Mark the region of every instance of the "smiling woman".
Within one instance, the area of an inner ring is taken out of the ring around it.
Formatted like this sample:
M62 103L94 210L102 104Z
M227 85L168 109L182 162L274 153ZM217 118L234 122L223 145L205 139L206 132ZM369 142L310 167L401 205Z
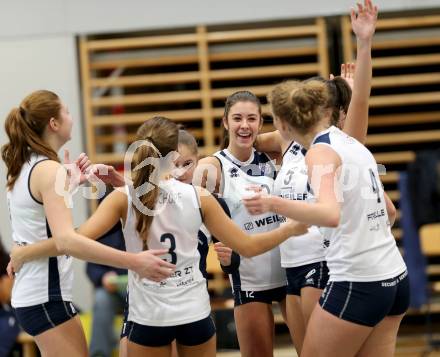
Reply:
M239 159L244 161L248 159L250 155L249 149L254 143L263 123L261 112L261 105L259 99L252 93L248 91L238 91L229 96L226 101L223 119L223 138L222 149L228 148L234 150L233 154ZM233 135L233 140L230 139Z
M213 184L206 179L211 172L204 169L214 167L216 172L215 188L225 201L231 213L231 217L242 229L251 234L270 231L278 227L279 222L271 218L273 215L269 213L256 217L251 217L242 204L242 199L249 185L264 186L268 192L272 192L275 167L269 156L254 149L254 143L263 123L260 100L250 91L239 91L232 94L227 98L222 122L224 131L224 140L222 146L222 150L209 157L200 160L196 175L202 178L202 185L212 188ZM253 258L239 257L239 263L235 269L229 272L235 303L234 313L238 337L242 356L273 356L273 344L274 326L272 308L272 301L279 301L284 315L285 308L286 285L284 269L281 269L279 247Z

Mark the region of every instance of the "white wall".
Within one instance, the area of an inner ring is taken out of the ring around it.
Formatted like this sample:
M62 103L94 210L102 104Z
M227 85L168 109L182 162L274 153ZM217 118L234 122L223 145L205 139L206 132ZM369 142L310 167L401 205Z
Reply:
M75 34L82 33L126 31L140 29L164 28L195 25L200 23L208 24L304 17L315 17L319 15L331 15L347 13L349 8L355 4L356 0L310 0L306 1L294 0L156 0L42 0L35 1L28 0L0 0L0 37L19 36L32 36L50 34L70 33ZM398 11L411 9L440 7L440 0L375 0L382 12L391 11Z
M2 98L0 108L0 146L7 141L6 135L3 129L4 119L11 108L18 105L25 95L37 89L48 89L57 93L68 106L75 120L71 141L66 145L70 150L73 157L83 151L83 139L80 110L79 89L79 82L77 74L77 63L76 44L73 36L67 35L38 37L23 39L0 40L0 98ZM0 233L7 248L11 243L11 233L5 195L5 167L2 160L0 166ZM87 306L90 300L90 288L87 280L84 276L83 262L76 262L76 271L75 301L79 301L81 306ZM86 201L76 196L74 203L74 220L76 225L84 221L87 216Z
M310 0L306 2L297 0L163 0L37 0L0 0L0 127L3 128L4 119L8 111L20 101L27 93L40 88L50 89L58 93L68 105L77 122L74 128L73 139L68 145L73 155L79 154L83 149L77 55L76 51L75 36L81 34L127 31L147 29L180 27L201 24L218 24L301 17L312 17L347 13L350 6L355 5L355 0ZM377 0L376 2L382 12L424 8L440 8L440 0ZM76 268L75 302L84 308L89 308L92 302L90 284L85 276L83 264L78 262ZM4 164L0 162L0 234L9 247L11 234L5 196L5 171ZM78 224L86 218L87 207L85 202L79 199L75 201L74 214L75 223ZM0 128L0 145L6 142L4 130Z

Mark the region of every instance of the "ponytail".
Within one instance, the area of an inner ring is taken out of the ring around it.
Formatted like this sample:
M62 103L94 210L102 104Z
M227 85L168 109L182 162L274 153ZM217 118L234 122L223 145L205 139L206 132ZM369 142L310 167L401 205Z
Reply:
M54 161L59 161L57 154L42 138L44 132L51 118L59 118L59 114L61 109L61 104L57 95L49 91L41 90L32 93L25 98L19 107L12 109L8 115L5 122L5 131L10 141L1 148L2 158L6 165L7 169L7 186L8 190L12 189L21 171L22 166L28 161L32 153L45 156Z
M343 111L346 115L351 99L352 91L346 80L339 76L337 76L330 80L326 81L329 91L330 97L329 102L329 106L332 110L331 121L331 125L339 126L340 112Z
M292 81L287 81L279 84L268 94L268 100L275 116L300 132L305 133L321 119L329 99L326 85L320 81L313 80L308 82Z
M135 189L146 183L154 186L150 191L143 195L137 197L142 207L146 207L150 212L154 210L159 193L159 187L158 185L160 176L159 169L150 164L134 172L133 185ZM153 219L153 215L147 215L140 210L136 205L132 205L135 209L136 219L136 229L142 238L143 237L147 237ZM159 153L152 145L151 140L147 146L144 145L139 148L132 165L132 169L141 163L146 158L161 158ZM144 244L144 249L148 249L147 239L143 238Z
M132 162L132 169L140 165L146 158L159 159L164 159L171 151L177 151L178 143L178 128L176 124L167 118L157 116L147 120L138 130L136 140L143 141L147 141L147 145L141 145L136 152ZM165 173L161 172L161 167L155 167L151 164L148 164L135 171L133 180L134 192L139 192L141 186L147 183L154 186L150 191L144 194L140 193L137 198L142 207L146 207L151 212L155 208L160 191L159 183L161 176ZM148 249L148 235L154 216L150 214L146 214L133 203L136 216L136 230L143 241L144 249Z
M325 79L320 76L316 76L308 79L303 82L307 83L313 81L319 81L326 84L329 94L329 100L327 104L327 107L332 110L330 121L331 125L339 126L340 112L343 111L346 115L351 99L352 92L351 88L345 79L340 76L335 77L331 79Z

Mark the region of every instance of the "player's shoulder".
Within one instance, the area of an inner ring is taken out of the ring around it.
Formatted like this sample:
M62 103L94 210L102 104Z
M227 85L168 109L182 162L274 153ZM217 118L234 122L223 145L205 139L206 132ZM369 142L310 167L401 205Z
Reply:
M57 161L48 159L44 159L35 163L32 169L32 175L38 179L38 181L45 182L53 182L58 177L66 177L67 171L61 163Z
M219 169L221 168L221 164L219 158L215 156L211 155L212 156L207 156L199 160L198 165L203 167L207 165L212 165Z

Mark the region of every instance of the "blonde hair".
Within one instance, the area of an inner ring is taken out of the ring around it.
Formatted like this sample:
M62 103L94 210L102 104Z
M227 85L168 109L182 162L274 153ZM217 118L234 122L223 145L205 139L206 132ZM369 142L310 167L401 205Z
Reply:
M329 94L326 84L320 81L315 80L304 82L291 80L283 82L277 85L268 95L268 101L271 106L273 114L279 119L304 134L322 118L328 105L329 99Z

